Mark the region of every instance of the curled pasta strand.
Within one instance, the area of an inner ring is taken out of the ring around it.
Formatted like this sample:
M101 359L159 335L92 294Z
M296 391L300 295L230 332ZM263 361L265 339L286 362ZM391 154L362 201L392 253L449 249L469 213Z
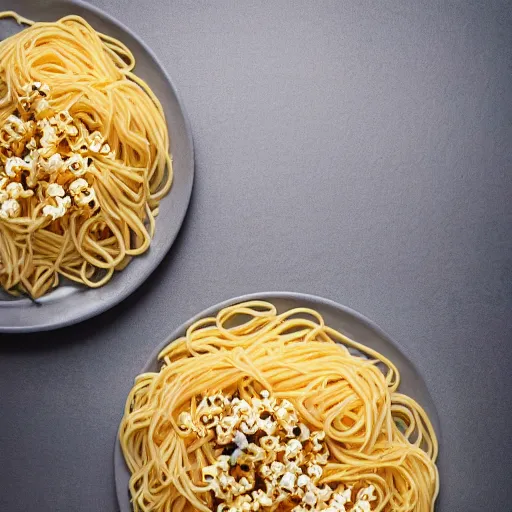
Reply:
M0 286L11 293L26 292L36 299L58 285L60 276L90 287L105 285L116 271L124 269L131 258L147 251L154 235L156 217L160 200L168 193L173 181L173 174L168 131L163 109L158 99L145 82L134 74L135 58L129 49L120 41L96 31L80 16L68 16L54 22L33 22L12 11L0 12L0 19L10 18L27 27L0 43L0 124L4 123L9 115L15 114L27 83L42 82L50 87L49 103L55 111L67 110L72 117L85 124L90 132L99 130L116 158L97 155L90 173L99 207L94 211L51 222L42 213L43 207L36 195L21 199L22 215L16 218L0 218Z

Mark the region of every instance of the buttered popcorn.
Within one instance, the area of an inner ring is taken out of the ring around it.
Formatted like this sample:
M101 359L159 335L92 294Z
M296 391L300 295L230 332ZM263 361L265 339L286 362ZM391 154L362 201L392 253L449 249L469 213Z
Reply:
M114 159L115 155L100 133L96 131L90 133L84 123L72 117L68 111L54 111L48 101L50 90L48 86L39 82L35 82L24 87L24 95L19 99L16 114L10 114L0 128L0 218L13 219L24 216L33 217L46 217L50 221L56 220L73 211L89 214L93 213L99 208L96 191L94 187L94 158L103 158Z
M213 442L222 453L213 464L202 468L202 478L207 489L214 494L217 512L246 512L270 509L281 509L296 512L370 512L377 499L374 486L353 485L347 486L341 483L332 486L322 483L324 468L329 458L329 451L325 441L325 432L312 430L299 419L297 412L290 401L271 398L269 391L263 390L259 398L252 398L250 402L240 398L217 394L203 398L193 412L183 411L177 421L181 437L195 436L202 438L213 435Z

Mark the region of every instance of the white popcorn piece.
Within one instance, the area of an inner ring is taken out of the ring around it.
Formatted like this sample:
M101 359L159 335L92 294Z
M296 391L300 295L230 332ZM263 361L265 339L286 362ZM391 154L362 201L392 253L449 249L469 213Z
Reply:
M53 184L49 184L46 190L47 195L51 197L59 197L61 198L65 196L65 192L63 187L60 185L56 183L51 183Z
M87 172L87 160L79 154L75 154L69 158L65 162L66 168L71 172L77 177L82 176Z
M30 137L32 138L27 142L26 147L28 149L31 151L32 151L36 150L37 146L37 145L36 141L34 137Z
M104 139L100 132L96 131L92 133L88 137L87 141L88 147L90 151L96 153L100 152L101 149L103 145Z
M111 150L110 146L106 143L101 147L100 153L105 155L110 153L111 151Z
M316 464L313 464L307 468L307 473L312 479L313 480L317 480L322 476L323 472L322 467Z
M35 115L36 119L41 120L45 120L50 117L54 114L54 112L49 103L44 97L41 96L34 99L34 107Z
M48 158L48 160L41 159L41 167L49 174L54 174L60 172L63 167L64 163L62 158L59 153L55 153Z
M262 461L265 459L265 451L259 446L254 443L249 443L246 449L247 455L253 464L254 463Z
M304 496L303 500L303 503L309 507L314 507L318 501L316 495L311 491L307 491Z
M371 512L371 506L369 502L364 500L358 500L350 512Z
M74 137L78 135L78 129L74 126L72 117L66 109L57 113L56 115L49 119L51 125L56 127L57 132L61 135Z
M216 426L219 422L219 417L214 415L210 413L206 414L201 414L200 419L202 424L206 429L210 429ZM85 201L85 199L82 200L86 202L85 203L81 205L85 206L89 201ZM91 192L91 191L89 189L88 194L89 196ZM95 198L95 193L93 193L93 198Z
M57 201L57 206L47 205L43 207L43 215L52 217L53 220L63 217L66 213L67 209L71 206L71 200L69 196L63 197L65 198L59 197L55 197L56 203Z
M207 483L218 477L219 471L219 467L216 465L211 465L203 468L202 469L202 477L203 481Z
M302 449L302 443L296 439L291 439L287 444L286 446L285 455L288 459L296 457Z
M19 118L14 115L9 115L3 128L10 136L13 141L17 141L22 140L27 130L26 124Z
M302 474L298 477L297 482L297 486L302 488L307 486L310 484L311 480L311 479L308 475Z
M246 400L236 398L231 401L233 414L240 417L240 418L244 418L250 415L252 411L251 407Z
M289 417L289 412L283 407L281 407L277 409L276 413L276 417L280 420L287 420Z
M273 475L278 477L284 474L286 469L285 465L282 463L278 461L273 461L270 467Z
M264 419L258 418L257 421L257 425L259 430L263 430L267 435L268 436L273 436L275 433L278 426L278 425L275 420L271 417L268 417Z
M22 184L15 182L10 182L5 189L5 190L11 199L15 199L31 197L35 193L31 190L25 190Z
M12 178L17 176L19 172L26 170L30 170L30 165L25 162L22 158L16 157L9 157L6 162L5 167L5 171L6 175Z
M41 129L43 134L39 142L42 148L53 148L57 144L58 140L57 133L55 127L51 125L47 119L44 119L38 123Z
M345 504L351 501L351 489L345 489L342 493L337 492L333 493L332 498L328 506L333 507L337 511L345 512Z
M249 444L247 438L244 433L241 432L237 430L234 436L233 441L237 446L239 449L243 450L248 447Z
M0 217L5 218L18 218L21 212L21 207L19 203L16 199L6 199L2 204L0 208Z
M221 470L225 472L229 471L230 467L229 463L230 459L230 457L226 455L221 455L217 460L216 464L217 464L220 469Z
M239 483L243 488L243 492L246 492L250 490L254 487L254 482L248 481L250 480L246 477L242 477L239 481Z
M191 434L194 430L194 426L190 412L183 411L178 417L177 423L181 433L186 434ZM70 184L68 191L73 196L78 194L87 189L88 185L86 181L80 178ZM75 182L79 182L78 184Z
M257 420L257 418L254 414L250 414L252 415L245 416L245 420L241 422L240 426L240 430L246 434L249 435L255 434L258 431L259 427Z
M323 502L327 502L331 497L333 493L332 489L327 485L325 485L321 488L317 487L315 489L315 493L318 500L319 501Z
M268 479L271 478L273 473L269 465L263 464L265 465L260 466L259 471L261 475L264 479Z
M371 502L372 501L374 501L378 498L374 495L375 489L376 488L372 485L367 486L369 487L363 488L358 492L357 497L358 500L363 500Z
M295 474L302 474L302 470L297 462L293 461L289 462L285 465L286 471L291 472Z
M276 451L279 445L279 438L276 436L271 436L267 435L260 438L259 443L260 441L260 446L266 451L270 452L272 451Z
M260 489L252 492L253 501L258 503L261 506L266 507L270 507L272 504L272 499Z
M238 458L242 455L243 451L240 448L236 448L232 453L230 457L230 465L232 465L233 466L237 464Z
M310 439L312 441L313 445L313 451L317 452L321 451L323 447L322 442L325 438L325 432L321 431L316 431L311 434Z
M335 492L328 484L318 485L323 475L322 465L328 462L329 452L325 439L325 433L321 431L310 431L309 427L299 421L293 405L290 401L270 399L270 392L263 390L258 397L251 400L227 397L221 394L206 396L192 413L180 414L177 424L181 431L194 432L206 421L206 428L215 434L217 448L229 445L231 453L218 456L214 464L203 469L202 475L207 487L221 502L216 509L220 512L258 512L291 499L295 500L294 512L371 512L367 505L375 498L373 485L359 491L356 505L351 502L351 489L341 485L342 490ZM87 181L78 179L69 186L69 192L72 197L84 193Z
M310 436L310 430L305 424L301 423L299 425L300 430L299 441L304 442L308 440Z
M315 458L315 462L318 464L323 465L327 464L330 455L328 450L326 446L324 446L321 452L316 454Z

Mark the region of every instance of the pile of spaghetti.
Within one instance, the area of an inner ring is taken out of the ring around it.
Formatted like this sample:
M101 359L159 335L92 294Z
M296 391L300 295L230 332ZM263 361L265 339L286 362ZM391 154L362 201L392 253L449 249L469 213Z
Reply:
M134 511L280 511L309 512L432 511L438 491L438 473L435 464L438 446L433 428L425 412L414 400L398 392L399 374L391 362L371 349L349 339L325 324L319 313L309 309L295 309L279 314L271 303L254 301L224 308L215 317L201 319L188 329L185 336L170 343L159 355L161 371L139 375L127 400L119 434L122 451L131 474L129 487Z
M70 16L53 23L35 23L12 12L2 12L0 18L11 17L30 27L0 42L0 285L12 294L26 293L36 299L59 284L59 275L94 288L109 282L115 270L122 270L132 257L144 253L149 247L154 231L154 221L161 198L169 191L173 179L167 127L161 105L148 86L133 73L135 63L133 55L121 42L97 32L80 17Z

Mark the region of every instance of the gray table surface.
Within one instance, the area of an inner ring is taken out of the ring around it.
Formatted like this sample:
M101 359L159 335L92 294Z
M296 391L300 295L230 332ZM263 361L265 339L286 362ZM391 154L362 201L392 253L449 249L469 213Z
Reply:
M303 291L332 298L367 315L394 337L422 370L438 409L442 424L441 495L438 511L512 510L511 378L512 356L512 146L512 8L509 2L391 0L377 1L266 1L94 0L96 4L135 30L154 50L178 86L191 121L196 147L196 184L188 217L172 252L142 288L122 304L89 322L56 332L0 338L0 509L16 511L116 511L112 459L114 438L131 380L163 337L183 321L209 305L238 294L267 290Z

